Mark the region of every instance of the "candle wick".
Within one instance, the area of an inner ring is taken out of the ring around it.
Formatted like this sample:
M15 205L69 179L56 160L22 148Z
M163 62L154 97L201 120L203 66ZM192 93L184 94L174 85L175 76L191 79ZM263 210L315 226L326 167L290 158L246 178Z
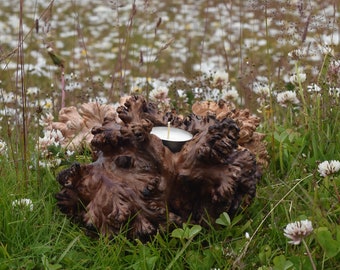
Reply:
M168 122L168 128L167 139L171 138L170 137L170 122Z

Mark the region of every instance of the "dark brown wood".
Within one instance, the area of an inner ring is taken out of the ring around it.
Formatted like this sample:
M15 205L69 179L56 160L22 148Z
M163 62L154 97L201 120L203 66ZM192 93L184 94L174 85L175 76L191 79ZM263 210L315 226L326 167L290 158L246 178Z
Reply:
M160 113L155 104L149 103L141 96L132 96L116 110L120 121L115 117L109 117L103 120L103 125L92 128L93 137L91 144L95 154L94 162L90 164L75 164L60 173L57 178L62 188L56 196L59 209L72 219L89 229L105 235L116 235L126 228L128 237L146 240L160 229L178 225L189 220L193 223L205 225L208 220L214 221L224 210L233 216L241 205L248 205L255 196L257 183L262 175L255 154L258 149L251 144L253 135L259 122L257 118L252 118L248 111L230 110L222 104L217 105L225 114L208 112L204 114L192 114L183 119L173 112ZM165 146L159 138L150 133L153 126L165 126L170 121L173 126L187 130L194 135L193 139L187 142L179 152L173 153ZM254 140L266 155L263 136ZM253 149L249 149L239 143L252 145Z

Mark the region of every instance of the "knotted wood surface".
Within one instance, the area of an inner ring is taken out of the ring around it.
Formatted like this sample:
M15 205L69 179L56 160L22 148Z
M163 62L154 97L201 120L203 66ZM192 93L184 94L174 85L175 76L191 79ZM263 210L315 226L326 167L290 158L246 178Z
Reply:
M88 229L106 235L116 235L126 228L128 237L146 240L158 230L187 222L204 225L209 221L213 221L224 211L233 216L241 205L248 205L255 196L257 182L261 175L261 167L257 162L256 155L264 157L266 154L262 136L256 135L253 139L259 120L249 114L248 110L230 110L222 103L216 106L220 108L225 106L223 114L214 112L191 114L184 119L173 112L160 112L155 104L149 103L141 96L132 96L116 110L117 118L111 111L103 118L102 125L93 127L91 131L93 138L91 142L94 158L92 164L74 164L56 177L62 188L56 196L59 209L73 220L83 225ZM194 135L193 139L187 142L179 152L172 153L157 136L150 134L153 126L166 126L169 121L172 126L186 130ZM251 144L251 149L246 148Z

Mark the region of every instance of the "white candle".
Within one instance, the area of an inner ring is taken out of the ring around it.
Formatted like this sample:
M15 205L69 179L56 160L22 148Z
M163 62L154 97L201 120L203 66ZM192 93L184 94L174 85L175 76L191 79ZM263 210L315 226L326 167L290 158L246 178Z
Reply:
M153 134L163 140L177 142L184 142L192 139L192 134L184 130L172 127L166 126L168 127L154 127L151 132L151 134Z

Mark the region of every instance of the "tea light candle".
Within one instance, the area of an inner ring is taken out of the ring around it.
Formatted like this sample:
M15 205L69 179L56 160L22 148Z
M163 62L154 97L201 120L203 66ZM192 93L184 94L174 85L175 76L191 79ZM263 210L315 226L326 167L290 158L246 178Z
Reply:
M172 152L176 152L180 151L184 143L192 139L193 135L190 133L184 130L178 128L170 127L170 123L168 123L168 126L157 127L153 127L151 134L155 135L162 140L163 144L169 148Z
M176 142L184 142L192 139L193 135L190 133L184 130L178 128L170 127L169 125L166 127L154 127L151 132L151 134L153 134L160 138L162 140L164 140Z

